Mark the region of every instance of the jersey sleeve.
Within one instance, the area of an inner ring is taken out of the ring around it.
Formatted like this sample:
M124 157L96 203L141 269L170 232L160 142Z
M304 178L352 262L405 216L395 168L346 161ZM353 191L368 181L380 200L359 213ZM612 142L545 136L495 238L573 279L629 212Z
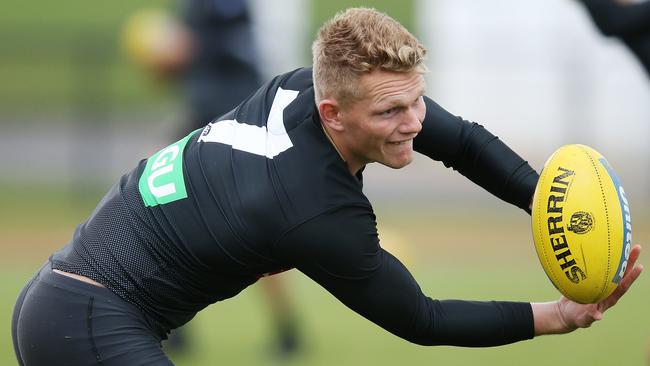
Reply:
M477 347L501 345L532 338L534 334L532 311L530 303L493 301L487 302L451 300L434 300L424 295L418 284L403 264L389 253L380 247L374 217L369 208L360 207L343 207L318 216L290 230L276 245L277 255L317 282L349 308L388 331L406 340L420 345L448 345Z
M507 146L497 137L492 134L479 124L466 121L449 113L429 98L425 97L427 111L422 130L415 139L414 150L440 162L441 160L446 167L451 167L499 198L516 206L528 211L539 176L535 170L524 160Z
M633 35L642 32L650 31L650 1L646 1L635 3L621 4L614 0L582 0L596 25L603 34L610 36L617 36L624 37Z

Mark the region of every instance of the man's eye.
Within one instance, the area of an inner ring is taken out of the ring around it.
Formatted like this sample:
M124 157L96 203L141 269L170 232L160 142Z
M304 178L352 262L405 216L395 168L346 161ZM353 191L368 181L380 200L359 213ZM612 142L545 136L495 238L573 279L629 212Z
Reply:
M398 111L398 108L394 107L395 108L391 108L384 111L382 113L383 116L390 116L394 114Z

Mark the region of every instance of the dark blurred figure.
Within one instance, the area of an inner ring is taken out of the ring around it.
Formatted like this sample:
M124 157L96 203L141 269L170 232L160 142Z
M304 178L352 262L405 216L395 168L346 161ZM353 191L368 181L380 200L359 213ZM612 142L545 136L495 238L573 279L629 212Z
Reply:
M133 15L126 25L123 40L131 59L156 78L162 80L176 82L181 86L189 114L185 123L179 127L171 141L175 141L193 130L204 127L211 121L234 108L261 85L261 77L258 68L259 59L253 33L251 16L247 2L243 0L187 0L180 3L181 19L161 9L144 9ZM276 336L273 349L276 356L283 358L293 355L300 345L296 317L284 281L276 276L260 280L264 294L271 309ZM186 352L191 346L190 336L184 327L173 330L165 344L166 349L171 352Z
M243 0L190 0L183 3L184 19L192 36L192 56L189 61L189 67L185 70L183 81L191 113L191 129L203 127L214 118L232 109L260 86L261 82L258 67L259 58L254 40L250 15L247 2Z
M595 24L604 35L617 37L623 41L637 57L643 65L646 71L647 76L650 77L650 1L618 0L581 0L585 5Z

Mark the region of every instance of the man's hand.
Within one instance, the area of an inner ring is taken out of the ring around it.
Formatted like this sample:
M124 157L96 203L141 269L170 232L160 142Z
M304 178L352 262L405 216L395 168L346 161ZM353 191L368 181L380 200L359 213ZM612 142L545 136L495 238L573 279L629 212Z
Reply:
M609 296L598 303L594 304L580 304L572 301L562 296L558 301L546 303L532 303L533 313L535 325L535 335L568 333L578 328L586 328L596 321L602 319L605 311L616 304L620 298L624 295L639 276L643 270L643 266L636 263L641 251L641 245L636 245L631 250L626 271L620 283L614 292Z

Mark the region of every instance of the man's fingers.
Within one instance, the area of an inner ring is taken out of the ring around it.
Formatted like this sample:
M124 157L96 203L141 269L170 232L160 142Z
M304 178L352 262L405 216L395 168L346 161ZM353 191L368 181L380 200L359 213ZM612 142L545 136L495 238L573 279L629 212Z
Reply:
M640 264L638 265L628 267L624 276L619 285L612 294L602 301L599 305L599 309L604 312L606 310L617 303L618 300L625 294L640 275L644 269L643 265ZM638 253L636 257L638 258Z
M637 261L640 255L641 250L641 246L637 244L637 245L633 246L630 252L628 259L627 263L628 262L626 270L623 277L627 276L628 272L633 268Z
M625 272L620 284L616 290L620 292L619 298L627 291L636 280L639 276L643 270L643 265L635 265L640 255L641 249L641 245L635 245L632 249L629 256L628 261L628 265Z

